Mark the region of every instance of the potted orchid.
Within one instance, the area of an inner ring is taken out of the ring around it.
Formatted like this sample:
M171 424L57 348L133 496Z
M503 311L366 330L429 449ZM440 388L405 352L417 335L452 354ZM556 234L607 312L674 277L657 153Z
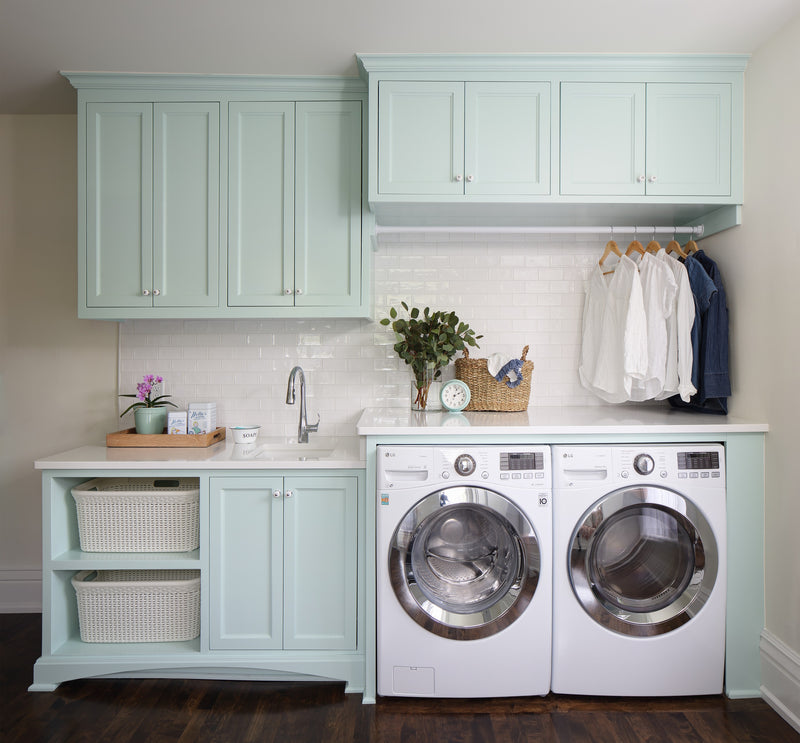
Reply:
M168 405L177 406L173 403L165 399L171 395L156 395L159 386L163 381L163 377L149 374L144 376L143 381L137 384L137 393L121 394L120 397L135 398L139 401L133 403L122 412L120 418L133 409L136 429L137 434L161 434L165 428L167 421L167 412L164 406Z

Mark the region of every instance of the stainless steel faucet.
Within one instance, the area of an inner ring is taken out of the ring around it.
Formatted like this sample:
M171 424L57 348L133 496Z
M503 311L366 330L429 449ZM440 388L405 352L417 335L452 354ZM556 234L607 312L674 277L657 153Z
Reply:
M295 379L299 374L300 382L300 407L298 431L298 443L309 443L308 433L317 432L319 426L320 418L319 413L317 422L310 426L307 421L306 393L304 372L300 366L295 366L291 371L289 376L286 399L286 404L293 405L295 402Z

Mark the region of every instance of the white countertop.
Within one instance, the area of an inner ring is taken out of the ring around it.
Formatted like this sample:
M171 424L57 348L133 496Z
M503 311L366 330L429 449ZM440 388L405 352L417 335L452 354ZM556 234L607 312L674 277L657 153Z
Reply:
M312 437L308 445L260 438L254 444L238 445L227 439L211 446L202 448L157 448L86 446L39 459L35 463L35 468L44 470L63 469L91 469L120 470L145 466L154 470L192 469L197 470L330 469L360 469L365 467L362 441L354 436L331 439Z
M416 437L439 435L507 435L650 434L750 433L768 431L768 425L762 422L750 421L732 417L693 413L672 409L668 407L623 405L614 407L598 406L533 408L523 412L506 413L484 412L449 413L445 412L416 412L409 409L390 409L366 408L356 425L359 436L383 436L412 435Z

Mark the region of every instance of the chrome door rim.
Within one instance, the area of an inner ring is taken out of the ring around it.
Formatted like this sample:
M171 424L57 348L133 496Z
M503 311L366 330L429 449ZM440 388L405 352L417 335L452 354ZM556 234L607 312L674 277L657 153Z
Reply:
M663 487L628 487L608 494L593 504L581 517L571 536L567 565L571 586L576 598L586 612L601 625L620 634L645 637L665 634L690 621L708 601L717 579L719 557L716 540L708 522L700 510L680 493ZM594 582L589 564L594 545L593 541L614 518L631 509L652 508L666 513L683 529L693 545L694 567L683 591L669 604L654 611L636 611L622 608L609 600Z
M483 488L458 486L439 490L426 496L409 510L398 525L391 540L388 557L390 583L402 607L415 622L433 634L455 640L470 640L483 638L497 633L514 622L528 606L537 588L541 565L538 539L534 528L524 513L507 498L493 491ZM426 519L447 507L466 505L488 510L494 518L504 522L517 547L520 566L513 584L497 602L483 610L470 613L458 613L447 610L429 600L418 586L411 564L411 554L414 540Z

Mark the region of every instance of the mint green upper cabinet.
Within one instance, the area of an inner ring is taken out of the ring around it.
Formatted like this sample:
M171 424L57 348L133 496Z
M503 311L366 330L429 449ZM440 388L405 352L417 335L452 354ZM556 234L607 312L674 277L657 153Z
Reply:
M726 83L590 83L566 82L561 84L561 194L568 195L652 196L681 197L722 197L731 195L732 126L731 109L731 86Z
M549 84L530 82L485 82L391 81L379 82L378 124L378 193L382 195L429 196L469 196L539 194L549 193L549 133L550 129Z
M232 102L229 106L228 304L234 306L292 306L294 301L294 185L295 115L293 102Z
M378 162L379 194L424 194L463 195L463 152L464 102L463 83L386 81L379 84L378 125Z
M358 307L361 301L362 117L361 101L276 102L230 103L229 113L228 304L232 306L311 307Z
M312 476L211 477L210 486L210 650L355 650L357 645L358 525L358 479L353 476L329 476L324 474Z
M88 103L86 115L85 173L86 181L85 260L81 260L82 307L103 308L216 307L218 303L219 217L219 103L101 103Z
M295 305L307 307L357 307L361 301L362 187L362 107L360 101L297 102L295 221L295 274L294 279Z
M731 192L732 93L730 84L647 84L647 137L646 141L647 195L729 196Z
M541 195L550 193L550 84L531 82L506 83L500 82L476 83L465 85L465 194L470 195Z

